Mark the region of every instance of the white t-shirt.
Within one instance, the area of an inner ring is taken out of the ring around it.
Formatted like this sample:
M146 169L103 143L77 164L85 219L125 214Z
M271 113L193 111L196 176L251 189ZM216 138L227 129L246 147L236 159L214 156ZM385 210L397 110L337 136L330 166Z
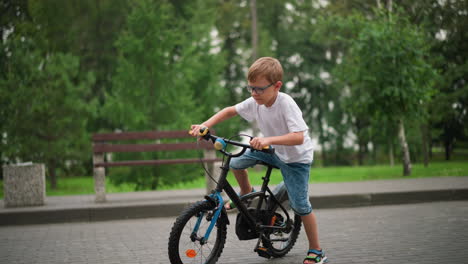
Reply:
M304 140L303 144L294 146L276 145L273 146L278 157L285 163L311 163L313 159L313 147L312 142L308 134L308 127L303 119L301 110L293 99L289 95L280 92L272 106L268 107L257 104L253 98L251 97L235 105L235 109L240 116L250 122L256 120L260 130L265 137L279 136L294 132L304 132Z

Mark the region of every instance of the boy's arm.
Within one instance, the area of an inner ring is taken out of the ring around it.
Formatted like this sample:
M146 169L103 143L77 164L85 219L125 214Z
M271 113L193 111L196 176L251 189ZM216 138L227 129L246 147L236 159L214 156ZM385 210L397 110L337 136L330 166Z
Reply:
M250 141L250 145L256 149L262 150L265 147L272 145L289 145L287 146L299 145L303 144L304 140L304 131L300 131L302 132L294 132L279 136L269 137L258 137L254 138Z
M195 135L193 136L198 136L198 135L200 128L204 126L209 128L225 120L233 117L237 115L237 112L234 106L230 106L223 109L215 114L210 118L206 121L199 125L192 125L191 128L190 134Z

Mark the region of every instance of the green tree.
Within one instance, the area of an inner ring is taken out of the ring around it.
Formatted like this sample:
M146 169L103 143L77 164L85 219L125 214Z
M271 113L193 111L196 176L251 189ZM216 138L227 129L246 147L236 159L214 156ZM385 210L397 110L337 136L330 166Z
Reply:
M468 1L461 0L455 1L433 1L424 1L413 9L415 20L419 19L421 24L429 31L432 42L432 48L431 53L439 57L435 64L441 75L441 79L437 86L438 93L430 106L431 114L427 127L433 126L429 136L441 142L445 151L445 159L449 160L457 142L460 144L468 141L468 133L467 129L468 119L468 49L466 44L468 28ZM421 10L424 16L418 15L415 9Z
M393 13L376 10L376 18L369 20L361 16L357 16L357 20L364 20L363 26L356 38L349 41L350 47L349 52L345 57L340 68L340 77L343 83L348 84L351 89L351 99L355 109L366 112L374 118L388 123L392 126L398 126L398 132L403 158L404 175L411 175L411 164L405 130L405 122L426 118L427 114L426 104L433 94L435 81L437 75L426 55L430 48L425 35L421 33L422 29L411 24L406 16L399 10Z
M468 58L468 49L466 44L468 25L468 1L463 0L447 1L432 0L422 1L401 1L395 1L405 9L412 23L421 26L431 44L431 57L435 58L433 65L439 71L441 78L436 86L438 92L429 107L430 111L430 116L421 127L423 138L422 146L425 160L429 159L427 151L430 155L433 143L442 145L445 151L445 158L449 160L456 145L462 146L468 139L468 133L465 125L468 121L468 87L467 83L468 69L466 62Z
M173 3L169 1L154 1L146 0L133 3L132 10L128 18L125 30L117 40L116 45L119 54L117 71L113 78L113 88L107 99L104 112L106 117L112 122L114 128L127 131L188 129L191 124L200 122L212 114L219 98L223 96L223 91L219 86L219 78L223 63L221 54L214 52L210 33L214 28L214 14L209 2L201 1L186 3ZM192 179L194 175L188 168L192 167L185 166L180 169L164 167L139 168L126 175L120 174L115 182L135 182L140 189L145 188L157 189L159 185ZM139 158L174 158L174 153L141 153Z
M114 44L122 29L129 11L130 1L125 1L102 0L98 1L90 0L72 0L68 1L52 0L45 0L41 1L28 1L28 9L33 19L34 24L41 27L42 34L48 41L45 48L49 52L57 52L70 53L80 58L80 78L86 78L87 72L93 72L96 80L89 88L88 100L98 100L101 107L105 102L105 94L112 89L112 82L111 77L117 66L117 50ZM100 129L110 128L110 124L102 115L100 107L96 107L93 114L88 123L88 130L92 133Z
M89 73L93 71L96 81L87 84L83 91L85 98L76 98L94 102L98 98L100 106L105 101L104 95L111 87L110 76L114 72L116 64L116 51L114 43L128 11L128 1L111 1L107 0L99 1L84 0L76 1L61 1L55 0L33 1L21 0L23 1L0 1L0 6L2 15L0 19L0 30L5 40L14 35L34 38L34 50L42 56L59 53L64 54L72 54L79 62L79 71L74 78L74 82L86 82ZM109 123L103 117L98 106L93 104L91 113L87 115L86 130L92 133L103 127L109 127ZM92 170L89 155L85 156L76 154L84 158L73 162L73 171L66 170L66 174L89 174ZM1 57L0 61L1 73L6 73L7 64L12 64L10 59ZM11 51L12 41L2 43L6 49L0 56L7 56Z
M14 31L2 44L0 53L7 52L1 56L6 58L5 67L0 83L0 96L2 123L0 132L2 136L1 146L3 158L8 162L25 161L42 162L46 165L52 188L56 188L56 169L66 167L66 162L72 163L89 155L89 141L86 131L86 123L89 116L89 103L85 103L84 99L87 94L87 86L92 84L94 80L92 75L88 75L85 79L77 79L79 71L79 59L69 54L59 53L47 53L40 49L38 43L46 42L40 38L40 31L29 35L27 31L20 31L22 27L16 26Z
M336 164L347 165L351 163L350 154L350 146L345 141L350 129L350 116L344 111L342 101L344 95L341 90L332 80L332 70L340 59L344 45L329 38L330 33L324 30L325 25L319 23L320 14L329 12L320 1L297 1L295 2L284 2L282 9L272 13L273 25L270 29L277 43L276 55L281 61L285 70L284 91L292 95L301 107L304 117L310 128L310 133L317 138L321 148L321 158L324 165Z

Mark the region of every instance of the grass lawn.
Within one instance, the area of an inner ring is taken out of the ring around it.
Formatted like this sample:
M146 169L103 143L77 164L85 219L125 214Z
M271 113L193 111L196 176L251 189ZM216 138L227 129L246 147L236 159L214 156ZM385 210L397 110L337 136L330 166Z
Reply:
M432 177L455 176L468 176L468 162L435 162L430 164L426 169L423 164L413 164L412 175L408 177L402 176L403 170L402 165L389 166L385 165L369 166L356 166L352 167L348 166L338 167L312 167L309 182L313 183L336 182L345 182L370 180L393 179L411 178ZM261 178L265 172L263 171L251 171L249 177L253 185L261 185L262 180ZM271 181L272 184L276 184L283 180L279 171L275 170L272 174ZM233 176L231 174L228 178L230 182L237 185Z
M468 176L468 162L456 161L458 162L433 162L426 168L421 164L413 164L413 169L411 177L402 177L402 165L397 165L393 167L384 165L372 166L346 167L313 167L311 171L310 183L327 182L342 182L387 179L415 178L426 177L463 176ZM48 196L63 195L94 194L94 186L93 177L88 177L67 177L58 179L58 189L52 190L48 184L46 192ZM204 188L205 184L204 178L200 178L190 182L167 186L162 186L160 190L183 189ZM115 186L107 178L106 189L107 193L124 192L130 192L134 191L134 186L130 184ZM256 168L249 171L250 178L253 185L261 185L262 178L266 170ZM271 179L271 184L278 184L282 179L281 175L278 170L274 170ZM235 186L238 185L231 173L228 177L229 182ZM0 181L0 198L3 198L3 181Z

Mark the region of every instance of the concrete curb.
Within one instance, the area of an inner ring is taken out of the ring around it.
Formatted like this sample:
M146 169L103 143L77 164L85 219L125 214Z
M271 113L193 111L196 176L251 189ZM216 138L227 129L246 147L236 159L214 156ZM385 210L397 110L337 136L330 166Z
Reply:
M401 192L375 193L360 194L340 195L316 197L311 197L311 201L315 209L341 208L367 206L388 205L408 204L415 203L436 202L447 201L468 200L468 189L456 189L452 190L431 190L423 191Z
M179 214L182 209L189 205L189 203L177 203L173 204L149 204L118 206L95 207L53 210L35 210L16 212L0 213L0 226L9 225L19 225L42 224L74 222L88 222L142 218L175 216Z
M0 226L13 225L45 224L71 222L88 222L114 220L142 218L157 217L173 217L178 216L183 209L195 201L203 199L201 195L190 199L192 201L181 201L132 204L105 204L98 206L88 206L72 208L30 208L27 210L9 210L0 212ZM468 188L462 188L458 189L434 190L413 191L366 193L344 194L313 196L309 197L315 209L338 208L383 205L416 203L431 202L464 200L468 200Z

